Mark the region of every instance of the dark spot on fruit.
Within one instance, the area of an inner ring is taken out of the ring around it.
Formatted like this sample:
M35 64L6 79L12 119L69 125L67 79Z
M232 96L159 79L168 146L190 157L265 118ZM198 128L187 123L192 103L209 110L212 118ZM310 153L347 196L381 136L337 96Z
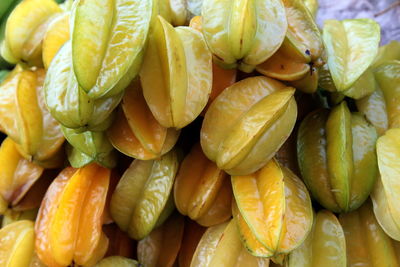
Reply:
M285 69L284 65L281 64L280 67L282 70Z
M307 49L305 52L307 55L311 55L310 50Z

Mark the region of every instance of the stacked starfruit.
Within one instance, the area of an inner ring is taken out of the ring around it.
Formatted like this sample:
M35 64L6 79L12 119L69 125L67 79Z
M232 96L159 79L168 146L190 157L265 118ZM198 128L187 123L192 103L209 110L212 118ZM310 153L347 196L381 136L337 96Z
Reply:
M399 266L400 256L400 162L400 42L394 41L380 47L380 25L371 19L326 20L320 30L315 20L318 7L317 0L51 0L0 0L0 139L0 265L10 267L40 267L87 266L110 267L153 266L157 267L254 266L316 267L327 266Z

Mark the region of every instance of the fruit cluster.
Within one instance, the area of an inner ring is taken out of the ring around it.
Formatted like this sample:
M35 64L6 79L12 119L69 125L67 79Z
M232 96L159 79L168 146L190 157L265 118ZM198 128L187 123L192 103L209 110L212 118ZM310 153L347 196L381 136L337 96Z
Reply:
M0 129L4 136L0 149L0 212L2 219L0 234L0 267L37 267L96 266L100 267L149 266L171 267L258 266L313 267L328 266L400 266L400 42L395 41L380 47L380 25L370 19L326 20L321 30L314 21L318 6L317 0L70 0L61 3L51 0L1 0L0 5L0 83Z

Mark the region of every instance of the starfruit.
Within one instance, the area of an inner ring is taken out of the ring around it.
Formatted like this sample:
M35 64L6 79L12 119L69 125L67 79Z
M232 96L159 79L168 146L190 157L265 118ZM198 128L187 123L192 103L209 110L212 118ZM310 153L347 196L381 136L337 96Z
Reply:
M149 37L149 41L140 75L143 88L143 94L150 109L155 118L162 126L167 127L182 128L194 120L200 113L207 103L212 84L212 72L211 68L212 58L201 33L194 29L189 27L180 27L174 28L167 22L162 17L158 16L155 22L153 30Z
M215 98L226 88L235 83L237 75L237 69L225 69L221 67L213 62L212 65L212 87L207 106L203 111L203 114L208 108L208 107ZM202 32L202 16L194 16L190 21L189 26L201 32Z
M108 136L110 141L117 150L131 157L143 160L147 160L157 158L170 151L175 144L179 136L180 131L173 128L166 128L159 124L152 114L144 98L141 86L139 80L135 80L126 90L121 105L121 110L117 113L117 117L108 131Z
M280 80L287 81L295 81L303 78L310 70L310 64L309 66L310 57L304 52L307 50L300 50L290 41L288 37L286 37L283 42L280 48L267 60L261 64L256 67L256 70L266 76Z
M201 131L201 145L205 155L211 160L215 162L219 168L232 175L245 175L256 171L268 162L288 137L294 126L297 114L297 106L293 96L295 90L279 82L266 77L252 77L240 81L225 89L211 104L205 116Z
M46 76L45 85L45 98L48 109L53 117L66 127L75 129L82 132L87 130L96 131L104 131L112 124L112 112L117 106L123 97L123 92L118 95L94 100L90 98L78 84L72 68L71 55L71 42L67 41L54 58Z
M357 109L364 114L368 120L370 122L374 125L379 135L383 135L388 128L396 128L400 127L400 111L398 104L400 97L400 88L399 84L400 80L400 61L387 61L389 62L381 63L379 67L375 69L374 74L377 86L376 90L370 95L356 101Z
M326 210L321 210L316 214L312 229L310 233L302 245L285 257L284 267L317 267L321 266L328 267L340 267L351 266L346 264L346 244L345 235L343 229L335 215Z
M1 198L12 206L16 205L24 196L32 186L40 177L42 174L44 169L36 164L29 161L20 155L16 145L10 138L6 138L2 143L0 149L0 163L1 167L0 178L0 190Z
M45 76L44 70L40 69L34 70L24 69L18 65L7 77L0 87L0 129L4 132L17 144L17 148L24 157L46 167L54 168L59 166L60 160L57 161L55 156L60 152L64 139L59 124L53 119L48 111L44 102L44 96L43 83Z
M2 83L6 78L10 72L11 71L5 70L0 70L0 83Z
M136 261L132 259L120 256L112 256L103 259L94 266L97 267L116 267L114 266L123 267L139 267L143 266Z
M378 47L380 40L380 27L378 23L370 19L348 19L343 21L331 20L324 21L323 38L328 58L327 63L335 86L339 92L341 92L351 87L371 64L378 53Z
M128 232L129 236L134 239L139 240L145 237L156 227L165 221L174 208L172 190L174 181L178 168L178 156L177 151L173 150L156 160L150 160L146 161L138 160L134 160L122 177L117 186L112 196L110 207L111 215L114 220L123 231Z
M71 33L73 70L76 76L77 82L84 92L92 99L97 99L106 95L111 96L119 95L138 73L142 62L147 36L152 20L155 15L155 3L151 0L76 0L74 4L71 17Z
M314 67L310 67L310 71L302 78L298 80L290 82L288 82L288 85L293 87L305 93L310 93L308 94L314 93L317 91L318 87L319 71L318 69Z
M32 258L34 254L34 241L35 237L34 232L34 222L27 220L22 220L10 224L4 227L0 231L0 265L6 267L29 267Z
M202 7L202 24L204 36L209 48L214 56L214 61L225 68L233 68L237 67L246 72L251 72L256 66L269 58L281 45L285 36L287 28L287 23L285 15L285 10L281 0L267 0L253 1L239 0L235 1L227 0L218 1L210 0L204 0ZM267 36L273 36L273 38L264 38Z
M393 240L387 235L385 233L378 223L374 215L370 201L368 201L357 210L349 213L340 215L339 220L342 226L345 235L347 255L347 266L351 267L362 266L369 266L373 267L384 266L400 266L400 242Z
M367 122L361 114L350 112L345 101L331 110L321 109L311 113L302 121L297 138L297 153L300 170L305 183L315 199L324 207L335 212L347 212L357 209L367 199L374 185L378 170L376 161L375 146L377 135L375 128Z
M108 240L106 236L102 231L103 217L104 210L110 177L110 170L99 166L95 164L91 164L79 169L75 169L68 167L62 171L52 183L47 192L41 205L35 227L36 237L35 246L40 260L48 266L68 266L73 263L85 266L92 266L103 257L106 252L108 245Z
M64 44L65 42L69 40L70 35L69 26L69 13L65 12L59 14L49 25L45 33L43 38L42 51L42 57L44 68L48 69L52 60L56 54Z
M392 40L391 42L383 46L379 47L378 53L373 63L373 67L378 67L383 63L387 61L396 60L400 60L400 42L395 40Z
M62 130L67 140L73 148L67 148L67 153L69 161L72 167L78 168L86 165L92 162L95 162L105 167L109 168L113 168L116 164L116 154L112 146L104 132L94 132L88 131L81 133L77 133L72 129L71 129L62 126Z
M379 223L387 234L394 239L400 241L400 208L398 204L400 196L400 184L398 179L400 172L399 155L400 157L400 129L397 128L388 130L385 134L378 139L376 147L380 176L377 180L372 196L374 207L374 212Z
M310 197L306 188L302 181L288 169L279 165L273 158L261 169L253 174L240 176L232 176L232 186L237 206L233 204L233 214L238 226L240 237L246 247L252 255L260 257L269 257L276 256L280 254L286 254L300 246L310 231L313 219L313 214Z
M182 216L178 214L174 214L169 217L161 226L155 229L146 237L138 242L137 253L139 262L147 267L172 267L176 261L178 253L181 247L184 227L184 220Z
M195 222L189 219L185 220L184 232L181 247L179 252L178 263L179 267L190 267L191 262L197 246L199 242L207 228L201 226Z
M188 215L191 219L206 227L222 223L231 217L231 208L232 194L229 176L217 167L216 164L207 159L203 153L200 144L196 144L183 161L179 169L174 186L174 194L175 204L179 212L184 215Z
M47 28L49 24L53 19L56 13L61 12L60 8L54 0L24 0L19 4L17 5L8 18L5 33L5 39L0 50L2 55L9 63L26 62L33 65L40 66L42 63L41 55L42 49L42 41Z
M175 26L183 26L185 25L188 18L188 11L186 8L186 0L156 0L158 5L159 12L158 13L166 20L170 23Z
M190 266L193 267L230 266L247 266L251 267L254 266L265 267L269 266L269 259L256 257L252 256L243 245L240 239L235 220L233 219L228 222L208 228L202 237L197 247Z

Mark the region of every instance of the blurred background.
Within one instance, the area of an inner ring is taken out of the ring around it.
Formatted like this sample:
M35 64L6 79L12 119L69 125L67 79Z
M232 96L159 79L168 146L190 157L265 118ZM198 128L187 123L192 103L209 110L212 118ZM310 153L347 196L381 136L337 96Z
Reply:
M400 41L400 0L319 0L319 9L317 19L318 24L322 27L324 20L334 18L340 20L354 18L371 18L379 22L382 28L381 43L385 44L392 40L396 40Z

